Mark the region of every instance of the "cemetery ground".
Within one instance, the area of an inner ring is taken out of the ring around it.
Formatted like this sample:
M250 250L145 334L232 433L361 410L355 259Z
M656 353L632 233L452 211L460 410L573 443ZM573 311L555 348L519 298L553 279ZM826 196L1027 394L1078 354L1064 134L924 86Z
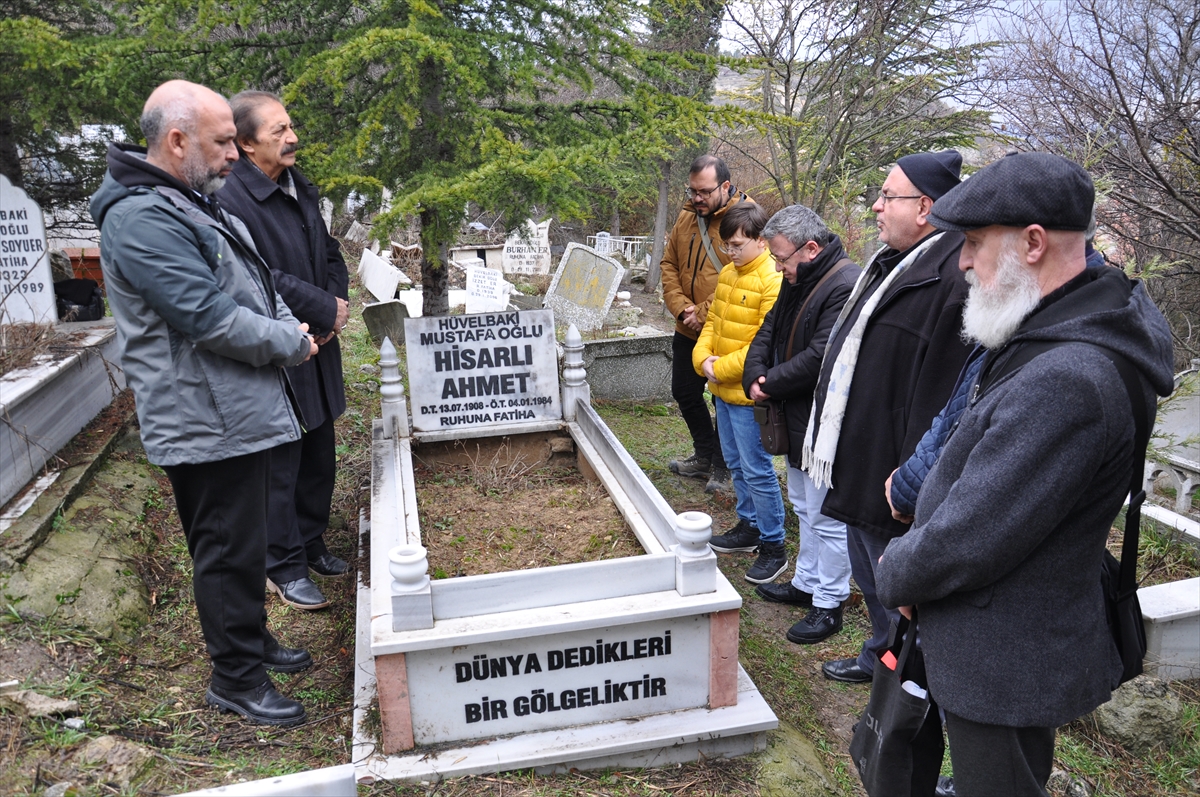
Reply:
M285 644L308 647L316 664L304 673L272 676L282 692L305 702L307 723L287 730L251 725L202 704L209 671L191 593L191 567L166 477L146 461L126 401L93 423L76 440L118 430L88 492L55 520L46 554L68 564L84 549L103 549L99 559L122 562L108 570L144 608L102 635L81 626L95 619L86 609L90 581L79 575L34 608L32 599L14 600L13 577L0 579L0 674L48 696L77 701L76 722L67 726L61 717L32 718L0 708L0 794L34 795L69 781L77 794L168 794L348 762L351 754L355 585L351 579L324 580L321 585L334 606L309 614L267 599L271 628ZM421 786L380 782L360 786L359 795L528 795L532 797L669 795L857 795L862 793L847 751L852 726L867 701L869 688L828 682L820 674L820 662L855 654L870 626L857 595L851 597L843 632L816 646L792 646L783 635L803 610L764 602L742 578L751 555L719 556L719 566L742 595L741 662L782 722L765 754L658 769L582 772L550 778L526 772L470 777ZM461 471L426 474L439 491L426 494L431 524L455 559L442 567L448 577L468 568L460 555L480 547L472 534L481 513L526 512L524 525L573 525L584 556L615 546L615 555L631 552L606 500L568 474L518 472L479 459ZM1200 681L1171 684L1185 704L1183 726L1171 747L1137 755L1104 738L1087 719L1072 723L1059 734L1056 766L1101 794L1164 797L1200 791ZM342 336L349 410L338 422L339 475L328 542L335 553L358 565L359 509L369 503L371 421L379 415L377 355L352 298L354 318ZM730 502L703 493L703 482L670 474L667 462L690 452L685 425L673 406L656 403L597 403L603 418L675 511L698 510L712 515L717 533L735 522ZM1151 532L1143 535L1142 562L1154 581L1198 573L1195 554ZM470 502L470 520L448 507L456 493ZM496 559L519 545L521 540L498 535ZM794 563L797 525L789 509L788 554ZM559 514L535 520L557 489ZM1055 793L1081 794L1064 778ZM522 556L500 566L522 566L535 557Z

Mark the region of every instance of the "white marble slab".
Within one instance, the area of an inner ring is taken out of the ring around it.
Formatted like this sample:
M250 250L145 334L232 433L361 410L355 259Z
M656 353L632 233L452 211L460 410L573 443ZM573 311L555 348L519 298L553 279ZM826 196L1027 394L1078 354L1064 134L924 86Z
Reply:
M225 797L355 797L357 793L357 784L354 764L345 764L337 766L315 769L283 776L227 785L185 793L179 797L206 797L218 795Z
M505 273L538 274L549 273L551 262L548 234L550 221L536 223L531 220L526 220L521 231L515 231L509 234L505 241L503 252L502 268Z
M1138 589L1138 598L1146 628L1147 642L1146 669L1164 680L1200 678L1200 577Z

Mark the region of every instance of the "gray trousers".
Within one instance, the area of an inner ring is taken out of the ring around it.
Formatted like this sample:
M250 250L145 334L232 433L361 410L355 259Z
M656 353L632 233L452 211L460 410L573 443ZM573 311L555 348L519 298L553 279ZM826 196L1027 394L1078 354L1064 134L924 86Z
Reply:
M899 611L886 609L879 601L876 592L874 567L886 548L888 540L852 526L847 526L847 546L852 575L864 598L872 626L872 635L863 645L858 658L858 665L867 672L873 672L877 655L882 653L887 646L891 622L899 622L900 616Z

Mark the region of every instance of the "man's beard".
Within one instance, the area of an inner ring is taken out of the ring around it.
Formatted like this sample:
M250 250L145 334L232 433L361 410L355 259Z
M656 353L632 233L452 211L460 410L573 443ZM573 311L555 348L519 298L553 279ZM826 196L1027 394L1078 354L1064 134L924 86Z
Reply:
M1007 343L1042 299L1040 287L1035 274L1021 263L1014 235L1005 237L997 257L997 269L993 286L984 287L972 269L966 272L966 278L971 287L964 310L963 333L964 340L977 342L994 351Z
M205 161L201 153L196 149L191 149L181 164L181 171L187 185L201 195L209 195L213 194L222 188L227 179L219 173L224 169L211 169Z

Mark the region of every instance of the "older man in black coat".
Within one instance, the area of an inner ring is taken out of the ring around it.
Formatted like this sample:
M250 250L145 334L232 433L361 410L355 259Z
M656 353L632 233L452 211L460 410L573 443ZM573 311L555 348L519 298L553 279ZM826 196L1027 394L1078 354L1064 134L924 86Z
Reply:
M286 603L303 610L319 609L330 603L308 575L337 576L347 573L347 563L330 553L322 537L328 525L335 474L335 419L346 409L338 335L348 319L348 272L337 241L330 236L320 213L318 192L294 167L297 139L286 111L277 95L249 90L231 98L241 157L217 199L245 222L260 253L273 272L277 290L297 318L308 324L319 346L319 353L305 364L285 370L303 427L302 439L273 450L267 561L268 587Z
M952 150L903 156L889 174L874 205L882 247L868 263L833 330L823 363L805 443L803 467L818 487L830 487L822 509L825 515L846 523L848 550L853 576L862 593L872 622L872 634L856 657L825 662L823 674L838 681L864 683L871 680L875 656L886 647L890 621L900 616L883 608L875 594L874 564L890 539L906 532L909 527L893 519L882 488L891 472L907 459L951 394L957 376L971 349L960 337L962 310L968 287L957 267L963 234L938 230L927 216L935 200L959 182L960 156Z

